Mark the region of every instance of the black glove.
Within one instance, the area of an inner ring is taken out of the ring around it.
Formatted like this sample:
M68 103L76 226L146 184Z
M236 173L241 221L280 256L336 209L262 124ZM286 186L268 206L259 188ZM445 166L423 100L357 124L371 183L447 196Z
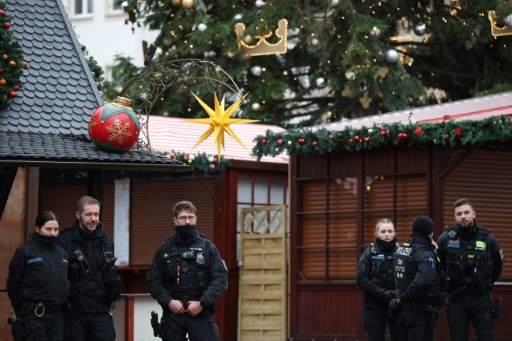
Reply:
M399 307L398 298L394 298L390 300L389 305L390 310L397 311Z
M383 297L389 302L391 300L396 297L396 295L395 291L391 290L385 290L383 293Z

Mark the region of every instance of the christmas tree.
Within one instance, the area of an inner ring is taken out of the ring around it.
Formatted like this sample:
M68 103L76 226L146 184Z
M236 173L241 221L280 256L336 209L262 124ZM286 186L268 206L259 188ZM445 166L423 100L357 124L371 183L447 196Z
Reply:
M127 22L135 28L142 23L161 32L154 44L160 52L152 63L191 58L212 60L234 78L245 93L249 93L240 113L242 117L262 120L266 123L287 126L300 122L302 126L376 114L448 101L463 99L512 89L510 74L512 68L511 37L506 33L512 24L512 8L510 1L466 0L393 0L298 0L276 1L174 0L170 1L150 0L121 1L128 15ZM168 113L176 117L196 117L204 114L193 100L187 87L169 91L152 113ZM276 48L265 55L255 55L250 52L263 41ZM277 29L284 18L287 25L285 38L278 36ZM506 32L495 37L491 33L493 25ZM202 93L195 88L194 93L205 99L208 88ZM235 31L236 24L244 24L239 36ZM276 52L279 46L284 52Z
M22 74L22 68L28 67L28 63L22 60L22 53L19 44L13 40L12 33L11 22L12 18L7 13L6 5L4 2L0 2L0 23L3 25L0 28L0 110L5 108L9 105L9 100L17 96L17 91L22 89L20 78Z

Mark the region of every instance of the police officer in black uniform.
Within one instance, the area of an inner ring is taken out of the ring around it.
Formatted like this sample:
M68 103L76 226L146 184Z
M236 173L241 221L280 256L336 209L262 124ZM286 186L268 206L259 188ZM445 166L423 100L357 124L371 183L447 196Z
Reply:
M163 313L159 335L164 341L185 341L187 333L190 341L219 341L219 334L218 327L212 316L215 311L215 303L228 288L228 272L216 246L202 235L196 232L197 215L195 206L190 201L180 201L174 205L174 221L176 233L168 238L157 250L150 268L147 274L147 285L150 293L162 307Z
M359 289L364 291L363 301L364 305L363 313L361 318L364 327L367 332L369 341L385 341L386 324L389 326L390 340L399 340L396 322L395 315L388 315L388 307L389 303L395 296L395 284L393 274L393 255L398 246L394 225L389 219L382 219L377 222L375 234L376 238L375 243L370 244L362 255L360 259L356 273L356 283Z
M100 213L100 205L99 201L89 196L82 196L76 204L76 221L74 225L62 231L58 238L58 244L68 252L69 260L68 277L71 283L69 298L70 308L66 316L64 335L64 341L114 341L116 336L111 311L113 302L120 296L121 281L116 272L114 250L114 245L111 239L103 231L103 227L99 219Z
M64 316L66 308L66 301L69 290L69 283L67 276L68 259L66 251L56 244L56 240L59 233L59 224L54 213L50 211L42 212L36 217L35 226L35 231L30 237L31 241L17 249L9 265L9 274L7 280L7 292L18 320L13 325L13 334L17 340L47 341L45 340L59 341L63 339Z
M398 325L402 334L401 339L411 341L432 341L437 320L440 285L440 277L438 273L438 262L435 245L432 241L434 222L428 216L417 216L414 221L412 227L413 232L408 240L398 248L394 255L393 263L397 297L390 301L390 310L398 313Z
M452 341L468 340L469 324L473 323L479 341L488 340L495 340L494 332L491 289L493 284L501 275L504 257L503 251L495 238L491 235L491 231L479 225L475 219L476 215L472 203L467 199L463 198L455 201L454 206L456 225L449 228L438 238L439 254L444 271L446 282L446 290L448 294L446 313Z

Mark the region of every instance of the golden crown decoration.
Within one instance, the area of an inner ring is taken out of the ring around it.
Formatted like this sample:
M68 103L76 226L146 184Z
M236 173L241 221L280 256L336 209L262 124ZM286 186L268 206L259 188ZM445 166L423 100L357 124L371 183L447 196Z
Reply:
M244 41L243 36L245 29L245 24L241 23L235 24L235 31L238 41L238 47L245 55L252 56L264 55L279 54L283 54L287 52L287 30L288 22L285 18L278 21L278 27L273 34L280 39L277 43L270 43L266 40L271 37L273 33L271 32L267 34L254 37L258 40L256 44L250 45Z
M491 33L495 38L499 36L501 36L512 35L512 27L506 27L508 26L500 27L496 26L496 15L495 11L488 11L488 16L491 26Z

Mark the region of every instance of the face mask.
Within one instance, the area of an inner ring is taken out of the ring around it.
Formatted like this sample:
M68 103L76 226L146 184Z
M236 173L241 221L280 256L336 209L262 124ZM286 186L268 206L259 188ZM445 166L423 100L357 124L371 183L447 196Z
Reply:
M194 225L179 225L181 226L176 226L176 234L179 240L183 242L188 241L195 233L196 226Z
M57 237L44 235L38 234L37 236L44 244L49 246L50 245L54 244L56 241Z

